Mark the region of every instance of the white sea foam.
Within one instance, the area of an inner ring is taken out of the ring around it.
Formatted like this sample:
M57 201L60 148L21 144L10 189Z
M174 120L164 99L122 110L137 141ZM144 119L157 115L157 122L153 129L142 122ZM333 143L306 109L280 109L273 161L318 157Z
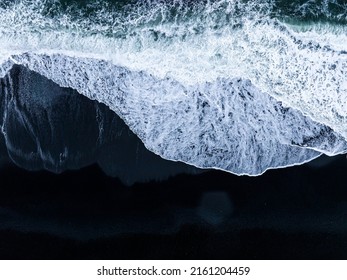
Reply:
M126 12L111 12L101 8L87 18L67 13L48 16L42 5L43 1L20 1L0 9L0 63L0 75L5 75L14 63L21 64L51 79L60 85L76 89L82 94L106 104L124 119L129 126L142 140L148 149L168 159L183 161L200 167L221 169L240 174L257 175L267 169L302 163L318 156L320 152L332 155L345 152L347 131L346 88L347 51L343 43L346 39L345 26L337 24L331 25L308 24L303 28L270 18L272 2L259 3L255 1L245 4L241 1L223 1L198 5L192 8L174 0L171 5L148 2Z

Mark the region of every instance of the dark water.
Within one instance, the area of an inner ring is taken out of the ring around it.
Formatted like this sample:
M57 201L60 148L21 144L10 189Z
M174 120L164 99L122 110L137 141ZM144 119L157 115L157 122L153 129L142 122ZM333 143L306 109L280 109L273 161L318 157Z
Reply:
M218 171L201 171L183 164L166 161L146 150L140 141L113 112L103 105L85 98L73 90L61 88L52 82L22 67L14 67L9 75L1 81L1 126L5 136L0 137L1 164L0 175L0 259L191 259L347 259L347 186L347 162L345 156L332 158L324 157L302 166L268 171L260 177L241 177Z
M327 21L346 24L347 22L347 4L346 0L317 0L313 1L307 0L280 0L266 1L244 0L238 2L253 5L259 3L261 8L262 2L271 3L271 14L276 17L302 21ZM88 14L92 14L96 9L100 8L100 1L91 0L81 1L74 1L60 0L57 6L64 11L83 10ZM139 5L147 2L139 0L105 0L107 1L102 1L108 9L119 10L126 10L128 6ZM177 7L183 4L189 7L195 7L198 5L203 5L208 2L213 3L217 3L221 1L192 0L184 1L175 1L171 0L167 1L155 1L146 1L153 5L156 5L166 3ZM226 6L229 1L225 1ZM176 5L171 4L176 2Z
M197 11L198 7L204 7L208 2L212 5L218 6L222 9L227 7L233 1L227 0L223 1L215 0L187 0L183 1L177 0L152 0L148 1L140 0L49 0L44 2L40 9L40 13L45 16L52 17L62 14L67 14L76 19L80 19L80 17L92 17L102 9L109 12L122 12L120 13L134 12L134 7L140 12L141 9L146 9L151 7L160 5L165 6L171 10L173 16L183 10L191 9L192 15ZM346 24L347 22L347 4L346 0L270 0L263 1L255 0L237 0L236 8L238 4L241 10L235 9L234 14L236 17L242 9L242 5L254 6L259 8L259 13L269 13L274 17L289 19L290 20L315 22L319 21ZM0 4L0 8L12 5L15 1L3 0ZM103 19L99 17L95 24L101 23Z

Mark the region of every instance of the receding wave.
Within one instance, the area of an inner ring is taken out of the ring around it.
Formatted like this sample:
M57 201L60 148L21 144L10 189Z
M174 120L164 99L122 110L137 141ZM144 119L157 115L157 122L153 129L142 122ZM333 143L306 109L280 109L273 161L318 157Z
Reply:
M231 0L194 2L190 1L120 1L87 1L71 4L66 1L22 1L4 1L0 6L0 75L4 77L14 64L20 64L52 80L61 86L75 89L81 94L104 103L120 116L139 137L148 149L167 159L184 162L203 168L216 168L239 174L258 175L268 169L289 166L309 161L322 153L333 155L346 152L347 120L346 99L347 88L346 5L341 1L291 1L249 1Z

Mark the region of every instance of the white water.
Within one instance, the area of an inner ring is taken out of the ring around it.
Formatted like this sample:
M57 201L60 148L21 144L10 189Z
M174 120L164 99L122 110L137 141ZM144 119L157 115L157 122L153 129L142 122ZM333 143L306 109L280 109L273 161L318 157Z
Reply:
M117 113L141 139L147 148L167 159L183 161L201 167L222 169L238 174L258 175L268 169L302 163L317 157L321 152L331 155L346 152L347 84L346 72L347 64L346 27L337 25L285 25L267 15L270 4L253 2L245 5L238 1L222 1L202 7L197 7L193 15L168 18L170 6L160 5L139 6L135 12L114 15L101 9L90 17L77 20L66 14L50 18L43 15L40 6L44 1L24 1L0 11L0 60L2 64L0 73L3 77L14 63L21 64L51 79L60 85L77 89L80 93L104 103ZM182 15L189 14L187 8L182 7L178 10Z

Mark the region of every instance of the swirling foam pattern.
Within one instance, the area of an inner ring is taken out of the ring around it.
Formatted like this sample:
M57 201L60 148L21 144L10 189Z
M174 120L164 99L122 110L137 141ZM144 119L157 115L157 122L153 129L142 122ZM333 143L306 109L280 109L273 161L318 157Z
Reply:
M52 80L61 86L75 89L81 94L104 103L117 113L140 138L148 149L167 159L184 162L203 168L217 168L237 174L258 175L269 169L301 164L317 157L322 153L333 155L346 152L347 120L346 96L347 92L347 5L342 1L335 0L315 1L243 1L239 0L195 1L84 1L72 4L67 1L39 0L4 1L0 6L0 75L4 77L14 64L20 64Z

